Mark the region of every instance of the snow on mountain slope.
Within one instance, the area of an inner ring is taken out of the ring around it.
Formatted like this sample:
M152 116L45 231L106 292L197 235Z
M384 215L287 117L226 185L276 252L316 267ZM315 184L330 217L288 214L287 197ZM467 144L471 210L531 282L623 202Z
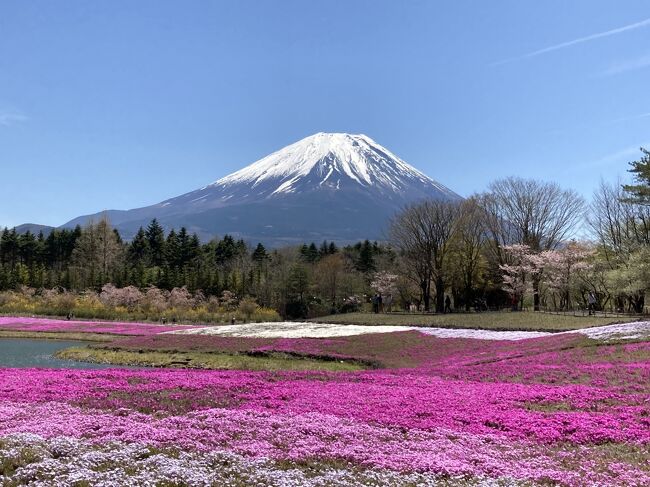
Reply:
M432 180L365 135L354 135L342 133L319 133L303 139L280 150L210 185L226 187L237 184L249 183L253 189L266 181L279 179L283 181L272 194L296 191L299 187L298 182L315 171L320 178L319 185L335 186L342 176L352 179L360 185L389 188L395 191L405 190L406 182L416 180L426 184L431 183L442 191L451 193L448 189Z
M459 196L441 184L431 179L365 135L356 135L341 133L318 133L301 140L269 155L246 167L196 191L159 203L158 207L172 212L177 207L188 206L192 208L214 208L321 191L340 193L362 192L402 203L428 197L457 200Z

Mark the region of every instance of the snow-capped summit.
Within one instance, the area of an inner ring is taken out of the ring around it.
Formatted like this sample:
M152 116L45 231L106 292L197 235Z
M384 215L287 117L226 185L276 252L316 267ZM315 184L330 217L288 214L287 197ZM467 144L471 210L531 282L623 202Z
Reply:
M199 205L219 205L237 202L274 198L290 194L302 194L315 191L343 192L353 190L365 190L391 199L408 200L433 196L457 200L458 195L425 175L367 136L342 133L317 133L281 149L238 171L220 179L210 185L182 197L184 201L190 201ZM174 204L180 202L176 198L162 204Z
M407 186L409 181L434 182L426 176L365 135L355 135L343 133L317 133L288 146L238 171L215 182L212 186L228 186L244 183L252 183L253 189L266 181L281 181L273 194L294 192L300 189L299 182L312 175L313 182L335 188L340 188L341 178L348 179L365 186L383 187L397 191L403 191ZM441 190L447 189L439 185Z
M313 240L349 241L359 239L381 239L390 218L405 204L424 199L459 200L460 196L422 173L367 136L342 133L317 133L281 149L244 168L199 189L148 207L133 210L108 212L111 220L127 237L155 216L168 227L185 226L205 237L227 233L270 243ZM91 217L79 217L65 226L83 223Z

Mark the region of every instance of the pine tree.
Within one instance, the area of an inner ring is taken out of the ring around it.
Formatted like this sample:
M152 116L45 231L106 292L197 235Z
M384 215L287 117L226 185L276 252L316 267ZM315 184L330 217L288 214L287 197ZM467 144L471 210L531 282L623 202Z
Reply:
M173 228L171 229L167 237L165 244L165 260L166 266L170 269L177 269L181 267L181 248L178 236Z
M18 262L19 252L19 242L17 233L15 228L9 231L6 227L2 234L2 239L0 242L0 253L2 257L2 263L9 266L12 270Z
M650 204L650 151L642 147L641 149L643 156L637 161L630 162L631 169L628 171L633 174L637 184L635 185L624 185L624 190L630 194L630 200L633 202L643 204Z
M190 260L189 253L189 245L190 237L185 227L181 227L181 228L178 234L179 254L178 263L180 268L184 268L188 264Z
M372 244L366 239L359 247L359 255L355 265L358 270L363 273L368 273L376 270L376 266L374 256L375 250Z
M128 258L130 263L135 266L144 265L146 259L149 254L148 242L144 230L141 226L128 247Z
M257 246L252 254L252 260L257 263L260 263L268 259L268 255L265 248L262 243L258 243Z
M148 245L149 255L149 261L152 266L161 266L165 261L165 241L164 230L155 217L147 228L145 234Z
M329 246L327 241L325 240L324 240L321 245L319 249L319 257L322 258L328 255L329 255Z
M225 235L222 240L218 242L215 251L215 256L217 264L224 264L232 260L236 254L236 245L233 238L229 235Z
M200 258L201 254L201 244L198 236L195 232L190 238L184 251L183 251L188 265L194 265L196 261Z
M36 240L34 235L29 231L28 231L18 236L18 244L19 258L20 262L28 266L30 266L34 261L36 249Z

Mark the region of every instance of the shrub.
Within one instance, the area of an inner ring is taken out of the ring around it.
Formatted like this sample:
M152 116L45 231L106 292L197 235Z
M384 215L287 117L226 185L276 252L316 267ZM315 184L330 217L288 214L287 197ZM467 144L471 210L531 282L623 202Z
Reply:
M239 312L244 315L244 316L248 322L251 318L256 312L259 308L259 306L254 298L248 297L244 297L240 302L238 308Z
M175 288L171 293L154 287L148 287L144 293L135 287L118 288L110 284L103 287L100 295L91 290L78 294L61 289L44 289L37 292L0 292L0 312L7 313L52 315L65 316L71 313L77 318L118 320L143 320L158 321L162 319L179 322L210 323L227 323L234 315L238 321L280 321L280 315L273 309L259 307L255 300L250 297L244 298L239 305L233 293L226 293L226 304L213 296L207 299L202 293L191 294L186 288Z

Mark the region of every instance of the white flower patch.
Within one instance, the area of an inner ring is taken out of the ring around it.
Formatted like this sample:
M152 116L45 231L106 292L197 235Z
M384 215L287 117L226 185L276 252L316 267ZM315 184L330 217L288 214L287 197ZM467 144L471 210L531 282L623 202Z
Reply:
M553 334L548 332L522 331L496 331L476 329L461 329L439 328L430 328L417 328L417 330L425 334L435 336L441 338L465 338L487 340L505 340L514 341L547 336Z
M415 331L440 338L464 338L486 340L500 340L515 341L554 335L559 333L528 331L499 331L464 328L460 329L427 327L394 326L372 325L354 325L301 322L266 322L216 326L210 326L165 332L169 334L198 335L209 335L227 337L286 338L328 338L380 333L388 333L408 331ZM650 337L650 322L636 322L572 330L563 333L580 333L594 339L637 339Z
M228 337L288 338L323 338L349 336L379 333L388 333L413 330L413 327L399 326L374 326L330 324L299 322L267 322L265 323L252 323L237 325L211 326L207 327L175 331L166 333L175 334L212 335Z
M645 321L643 322L637 322L618 324L596 327L588 328L577 330L571 333L581 333L593 339L601 340L616 339L635 339L650 338L650 321Z
M401 332L414 330L426 334L442 338L470 338L486 340L520 340L551 335L545 332L507 331L494 331L475 329L459 329L424 327L369 325L358 325L330 324L303 322L269 322L267 323L254 323L235 325L213 326L168 332L170 334L210 335L228 337L286 338L322 338L351 336L367 334Z

